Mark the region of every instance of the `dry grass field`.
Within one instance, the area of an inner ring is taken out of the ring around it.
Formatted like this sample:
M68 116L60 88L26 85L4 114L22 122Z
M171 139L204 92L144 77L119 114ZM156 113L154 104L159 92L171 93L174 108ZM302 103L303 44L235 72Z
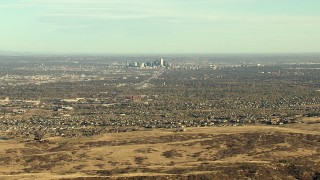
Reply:
M105 134L106 135L78 138L45 138L44 142L31 141L27 142L19 139L9 140L0 140L0 179L110 179L244 179L320 179L320 123L303 123L283 126L253 126L231 127L188 128L183 132L176 132L158 129L152 131Z

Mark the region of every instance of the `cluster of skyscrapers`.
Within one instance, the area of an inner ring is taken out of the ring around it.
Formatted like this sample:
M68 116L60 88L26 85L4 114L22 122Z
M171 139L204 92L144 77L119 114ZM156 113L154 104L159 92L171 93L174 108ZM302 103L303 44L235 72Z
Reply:
M158 59L158 60L151 62L130 62L132 63L127 62L126 66L128 67L143 68L155 68L159 67L166 68L170 68L172 66L170 62L163 60L165 59Z

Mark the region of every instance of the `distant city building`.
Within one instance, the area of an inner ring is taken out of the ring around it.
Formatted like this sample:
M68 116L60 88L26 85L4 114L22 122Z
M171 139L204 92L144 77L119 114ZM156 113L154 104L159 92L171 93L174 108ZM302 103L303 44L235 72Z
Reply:
M150 67L154 67L154 63L152 62L148 62L147 61L146 66Z
M162 66L163 68L164 64L164 60L162 59L160 59L160 66Z

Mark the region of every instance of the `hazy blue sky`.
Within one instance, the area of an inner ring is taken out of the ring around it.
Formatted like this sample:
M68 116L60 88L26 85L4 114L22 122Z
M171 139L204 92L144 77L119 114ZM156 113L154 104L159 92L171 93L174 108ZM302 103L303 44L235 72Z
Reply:
M60 52L109 53L256 53L279 52L320 52L320 0L0 0L0 51Z

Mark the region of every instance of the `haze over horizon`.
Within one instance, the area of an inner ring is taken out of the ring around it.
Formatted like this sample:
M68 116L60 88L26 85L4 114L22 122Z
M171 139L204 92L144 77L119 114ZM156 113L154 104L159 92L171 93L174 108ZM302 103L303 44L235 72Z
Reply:
M152 53L156 54L171 53L297 53L320 52L320 10L320 1L313 0L305 1L295 0L271 1L253 0L132 0L23 0L3 0L0 4L0 19L2 23L1 33L0 51L9 52L58 53L98 53L127 54Z

